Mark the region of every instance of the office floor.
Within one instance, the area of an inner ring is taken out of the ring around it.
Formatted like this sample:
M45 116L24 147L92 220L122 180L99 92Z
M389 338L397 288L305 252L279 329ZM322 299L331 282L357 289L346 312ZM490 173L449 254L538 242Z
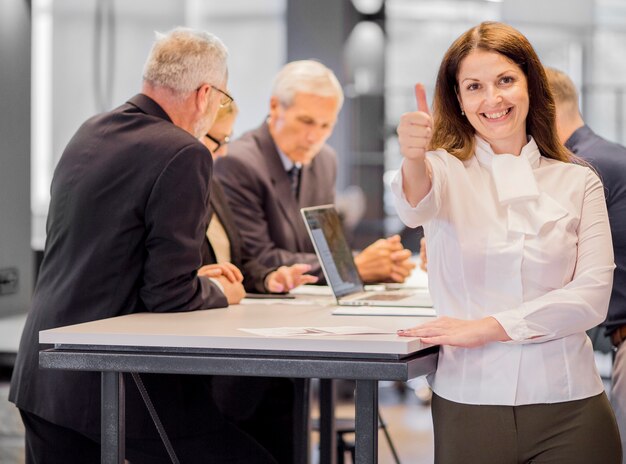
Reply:
M433 460L433 440L430 407L419 400L411 388L399 389L397 384L390 382L381 382L379 390L379 402L381 419L386 423L390 438L395 448L401 463L422 464L431 464ZM394 464L395 461L382 429L379 429L378 439L379 451L379 464ZM354 417L354 404L350 401L341 401L341 387L339 392L336 410L336 418L343 418ZM312 463L318 463L317 443L318 437L314 434L312 438ZM418 390L425 386L423 378L418 380L415 386ZM352 464L349 453L345 453L345 464ZM354 441L354 434L345 436L346 441Z
M0 464L24 464L23 426L18 411L13 404L8 402L9 380L9 371L6 369L0 369Z

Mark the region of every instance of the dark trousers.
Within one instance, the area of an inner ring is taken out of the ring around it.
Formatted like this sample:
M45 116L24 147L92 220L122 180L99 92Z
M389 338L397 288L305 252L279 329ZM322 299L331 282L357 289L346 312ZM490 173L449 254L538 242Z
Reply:
M26 430L25 442L26 454L26 464L95 464L100 462L100 448L99 437L89 437L70 429L49 422L33 414L20 410ZM208 436L204 435L172 439L172 444L181 464L209 463L230 464L277 464L270 454L249 436L234 426L227 423L224 428L217 431ZM130 440L126 439L126 459L132 464L167 464L171 462L163 444L158 440Z
M432 410L435 440L435 464L621 464L622 454L619 434L614 416L605 393L590 398L560 403L513 406L472 405L453 402L433 394Z

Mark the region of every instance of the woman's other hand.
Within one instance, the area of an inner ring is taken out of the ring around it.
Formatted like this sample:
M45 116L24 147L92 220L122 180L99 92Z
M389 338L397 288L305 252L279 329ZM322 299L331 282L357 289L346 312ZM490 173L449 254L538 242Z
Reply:
M409 329L401 330L397 332L399 336L414 337L419 337L425 344L457 346L468 348L479 347L491 342L501 342L511 340L504 329L496 319L492 317L488 317L477 320L465 320L443 316Z

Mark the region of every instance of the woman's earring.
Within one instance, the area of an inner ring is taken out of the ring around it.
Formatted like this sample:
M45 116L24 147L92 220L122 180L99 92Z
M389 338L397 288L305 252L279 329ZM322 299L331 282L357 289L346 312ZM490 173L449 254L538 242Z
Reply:
M465 113L463 109L461 109L461 115L464 116L465 116Z

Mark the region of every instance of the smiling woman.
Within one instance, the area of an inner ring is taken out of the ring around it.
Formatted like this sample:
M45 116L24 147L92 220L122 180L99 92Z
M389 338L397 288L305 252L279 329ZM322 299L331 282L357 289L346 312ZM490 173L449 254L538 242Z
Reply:
M489 142L495 153L518 153L526 143L526 118L528 113L529 101L526 77L520 68L504 56L494 52L475 50L464 59L460 67L458 80L459 84L458 95L460 105L468 120L482 138Z
M490 137L489 133L480 132L487 127L480 125L481 112L496 113L513 108L515 114L505 118L507 123L511 120L519 124L517 136L520 137L521 132L533 136L543 156L563 161L569 161L571 155L560 143L555 131L555 115L554 102L547 83L542 65L531 44L519 31L500 23L483 23L461 35L449 48L443 59L438 72L434 103L433 136L430 145L431 149L443 148L460 159L467 159L473 154L476 134ZM471 98L472 106L465 109L463 101L469 104L468 98L475 93L479 95ZM526 144L526 140L522 139L520 147ZM507 153L519 154L519 150ZM475 103L483 106L476 108Z
M584 332L606 319L614 266L602 184L592 169L569 162L571 155L557 139L554 106L543 67L528 40L514 28L500 23L482 23L460 36L446 52L438 72L433 118L429 113L423 86L416 85L417 111L402 115L398 131L401 152L405 159L392 187L400 218L410 227L423 225L428 246L429 287L439 318L400 332L402 336L420 337L424 343L441 345L437 369L429 378L434 394L432 406L436 464L468 463L538 462L580 463L598 462L621 463L621 449L614 417L595 367L591 342Z

